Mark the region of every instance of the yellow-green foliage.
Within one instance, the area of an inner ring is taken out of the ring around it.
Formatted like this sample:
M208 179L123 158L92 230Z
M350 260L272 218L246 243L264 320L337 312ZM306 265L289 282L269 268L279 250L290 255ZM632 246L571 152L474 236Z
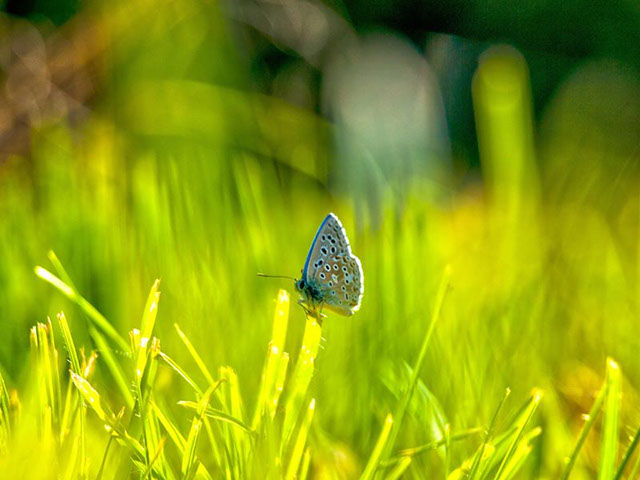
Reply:
M338 119L334 122L275 97L255 93L250 65L234 42L234 23L226 20L218 2L132 0L127 2L89 2L77 24L90 25L103 85L79 119L31 123L29 150L0 160L0 477L38 479L209 478L434 478L463 479L556 478L617 480L637 477L640 470L638 415L640 271L638 173L630 166L637 155L637 134L620 144L611 138L619 124L603 132L589 128L589 116L598 116L596 99L588 96L589 115L567 114L570 92L545 113L544 128L537 129L525 58L511 48L486 51L466 92L473 102L481 167L462 181L454 168L441 181L419 173L393 182L384 175L401 168L405 149L375 152ZM296 306L291 281L258 279L256 272L296 275L301 269L317 226L330 210L338 214L363 265L365 290L361 311L349 318L329 316L321 326ZM341 147L347 142L364 165L352 165ZM393 157L384 172L370 158ZM408 152L417 163L427 163L421 152Z

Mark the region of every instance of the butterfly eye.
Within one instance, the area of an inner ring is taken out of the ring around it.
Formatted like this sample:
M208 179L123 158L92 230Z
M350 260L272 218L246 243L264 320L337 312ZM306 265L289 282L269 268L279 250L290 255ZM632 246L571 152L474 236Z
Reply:
M335 246L332 246L331 249L331 253L334 254L336 253L336 249Z
M325 266L325 270L328 271L332 270L331 269L330 265L326 264Z
M339 265L335 264L333 265L333 269L337 271L338 270L338 266Z
M327 247L322 247L321 250L321 251L325 256L328 252L329 251L325 248Z
M326 277L327 276L323 273L320 273L319 275L321 279L325 279Z

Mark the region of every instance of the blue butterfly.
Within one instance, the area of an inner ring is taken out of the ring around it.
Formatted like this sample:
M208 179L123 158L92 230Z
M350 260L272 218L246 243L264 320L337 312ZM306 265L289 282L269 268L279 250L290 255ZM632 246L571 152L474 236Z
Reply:
M346 233L340 221L336 215L329 213L320 226L309 251L302 273L302 278L295 281L295 288L302 295L301 304L320 321L322 309L326 309L345 316L350 316L359 309L364 291L362 267L359 258L352 254Z

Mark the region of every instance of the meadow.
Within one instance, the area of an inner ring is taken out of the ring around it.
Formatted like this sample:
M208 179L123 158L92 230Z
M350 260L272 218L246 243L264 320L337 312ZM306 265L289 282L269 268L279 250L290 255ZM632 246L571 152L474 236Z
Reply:
M245 44L216 3L138 1L133 4L93 5L62 29L62 60L86 73L98 94L77 111L71 101L65 115L47 114L45 98L28 124L29 148L2 156L0 172L0 477L38 479L204 478L369 479L632 479L640 474L640 419L637 408L640 270L637 138L612 120L605 101L573 113L574 97L561 91L539 122L533 109L526 57L511 48L488 48L465 91L472 97L480 161L478 174L463 178L443 151L419 144L388 141L378 130L358 131L346 111L332 119L255 89ZM257 273L298 276L318 226L330 211L340 216L364 271L363 308L350 318L329 314L320 325L299 306L292 280L258 278ZM6 40L26 25L3 17ZM373 124L403 130L377 110Z

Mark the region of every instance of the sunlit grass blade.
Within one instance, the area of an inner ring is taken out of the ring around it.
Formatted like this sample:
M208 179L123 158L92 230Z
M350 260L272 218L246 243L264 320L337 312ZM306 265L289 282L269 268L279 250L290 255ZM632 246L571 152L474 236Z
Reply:
M157 406L154 402L151 402L150 405L159 421L171 439L173 443L178 449L181 454L183 453L186 445L186 440L179 430L169 418L165 414L162 409Z
M62 397L60 381L60 377L58 351L56 347L52 323L50 318L47 318L47 328L48 342L50 346L50 353L49 358L51 379L52 383L52 412L54 416L54 424L59 428L62 415Z
M226 388L219 390L222 405L224 410L230 414L228 417L239 420L245 425L245 416L244 405L241 397L238 377L235 371L231 367L220 367L219 376L225 383ZM249 437L242 431L232 427L228 424L226 427L226 441L231 444L235 459L233 462L237 476L245 476L244 472L247 450L250 446L249 443Z
M73 372L70 372L73 383L81 395L86 404L91 408L109 431L113 430L117 435L117 440L126 445L140 458L144 458L144 447L124 429L118 417L115 416L107 406L103 404L100 395L87 380Z
M63 312L59 312L56 317L60 328L67 353L71 363L71 370L80 375L82 372L79 359L66 317Z
M299 480L305 480L308 476L309 469L311 456L310 448L307 448L304 453L300 469Z
M509 473L507 467L514 456L518 453L517 451L525 432L526 427L534 414L542 398L542 392L538 390L534 392L534 393L525 413L516 424L516 434L507 451L495 476L496 480L504 480Z
M67 320L63 312L59 312L56 317L62 334L63 340L71 365L70 371L81 375L82 373L80 362ZM70 381L68 385L64 408L62 418L60 432L61 440L67 435L71 428L71 424L72 410L76 410L78 404L79 392L75 395L71 395L73 382ZM81 466L80 476L85 476L86 458L86 413L84 408L79 408L79 414L80 418L79 425L80 432L78 437Z
M639 454L636 458L634 465L628 477L630 479L634 479L638 478L638 475L640 471L640 456Z
M468 476L469 480L473 480L474 479L481 461L484 456L485 449L487 444L493 433L498 416L506 400L510 394L511 390L507 388L504 395L498 405L495 411L491 421L485 435L483 442L474 459Z
M286 480L294 480L299 469L307 439L313 418L315 409L315 399L312 399L301 423L293 448L285 476Z
M184 456L184 451L187 445L187 441L175 425L165 414L162 408L151 401L150 406L153 410L156 417L169 436L178 451L180 459ZM201 463L200 463L196 472L196 477L201 478L211 478L211 476Z
M612 480L615 474L615 465L617 460L618 440L618 424L621 376L618 364L612 359L608 359L607 366L607 391L604 406L604 413L602 437L600 456L600 463L598 475L598 480Z
M209 370L206 366L200 355L190 340L176 322L174 325L179 337L196 363L209 384L213 384L214 380ZM182 377L187 381L196 393L197 398L201 398L203 394L202 390L190 376L173 360L165 354L160 351L160 356ZM208 438L212 448L216 463L223 468L223 457L218 447L216 439L214 437L214 432L208 418L204 418L204 423ZM216 390L215 395L221 396L220 390Z
M451 439L450 424L446 424L444 429L443 440L444 441L443 446L445 450L444 468L445 472L445 478L449 475L450 470L451 456Z
M80 441L74 441L71 446L71 448L67 450L68 454L65 459L66 463L66 469L63 476L62 475L62 480L74 480L77 478L86 478L86 473L82 467L78 473L76 470L78 459ZM95 480L100 480L101 478L100 469ZM72 386L72 381L68 383Z
M5 380L0 372L0 454L5 453L7 449L11 432L11 423L9 406L10 402L9 394L6 385Z
M153 410L149 411L148 404L155 379L157 368L157 357L160 350L160 340L153 337L151 347L145 346L148 351L146 355L149 359L142 368L144 369L143 376L139 377L136 370L136 380L135 384L137 401L137 412L140 419L140 425L142 429L144 445L145 449L147 469L151 469L152 461L150 455L158 450L160 440L160 436L158 422ZM169 467L165 462L163 451L159 450L160 457L157 461L157 469L163 472L166 477L170 471ZM136 344L138 339L139 335L136 338Z
M499 480L510 480L516 475L530 454L533 448L530 442L542 433L542 427L536 427L524 435L522 437L518 444L516 449L507 462L501 476L500 475Z
M360 478L360 480L368 480L373 478L378 468L383 452L388 441L394 420L391 414L388 414L384 422L382 430Z
M289 394L286 401L285 414L282 433L281 455L287 449L292 433L299 418L302 407L314 370L314 363L318 353L321 339L321 327L315 318L311 315L307 315L305 329L301 346L294 371L290 379L289 389Z
M498 474L502 475L506 474L511 475L514 464L514 459L520 459L524 450L518 450L523 443L539 434L536 428L527 432L526 428L541 398L541 392L536 389L531 399L515 413L505 430L491 439L479 451L483 452L478 466L477 477L484 479L497 479ZM464 463L471 465L471 460ZM468 469L463 465L463 471ZM537 432L533 436L531 432Z
M387 460L390 456L395 444L405 414L418 380L422 367L435 326L439 318L441 309L449 284L451 270L448 265L445 269L436 295L431 318L423 340L421 348L417 359L413 366L409 382L399 402L393 415L394 420L389 437L389 441L386 444L383 454L383 460Z
M108 426L112 425L114 422L114 416L107 409L103 408L100 395L91 385L88 381L81 376L73 372L70 372L72 381L81 395L86 404L95 412L103 423Z
M629 445L624 454L615 476L613 480L618 480L622 479L623 474L626 467L629 461L632 457L640 440L640 426L636 431ZM635 478L635 476L632 476L628 478Z
M132 408L134 401L124 374L120 365L116 360L113 355L110 347L105 340L102 333L114 343L123 352L129 351L129 347L126 341L119 335L115 329L100 312L99 312L73 288L45 269L41 267L37 266L35 270L36 275L51 284L72 301L77 304L90 320L89 334L95 343L103 358L103 362L110 371L119 387L120 393L124 396L127 406Z
M111 348L102 334L95 327L91 326L88 328L89 334L95 345L96 349L100 352L102 363L105 364L110 373L111 373L120 393L123 397L128 408L133 409L134 403L134 398L130 388L130 384L127 379L120 364L116 359Z
M286 381L289 362L290 358L287 352L283 352L279 359L274 383L272 386L270 393L267 398L268 402L267 403L271 419L275 416L276 411L279 404L280 397L283 391L285 382Z
M160 457L163 450L164 450L164 446L166 442L166 438L162 437L159 441L157 445L157 449L151 458L149 464L144 472L141 477L142 479L151 478L151 473L154 467L157 463Z
M77 290L71 278L68 274L66 270L57 256L53 250L51 250L46 254L49 260L56 270L61 280L73 290L77 291Z
M40 371L43 378L46 402L51 410L48 414L53 415L56 409L56 400L54 390L54 384L52 362L53 364L52 357L55 355L51 349L49 333L49 324L38 323L37 326L38 344L39 350L39 360L41 367ZM49 419L53 420L50 415Z
M128 351L129 347L127 343L123 337L119 335L115 329L102 314L95 309L89 302L70 286L65 283L43 267L37 266L35 270L36 275L56 288L68 298L79 306L87 315L94 325L98 328L123 351Z
M608 380L606 379L596 398L589 412L586 416L586 420L581 430L575 445L568 459L561 478L563 480L568 479L586 439L595 421L601 410L608 391Z
M248 433L254 433L250 426L245 423L241 420L233 416L222 411L209 406L207 406L205 413L207 417L222 421L235 426ZM186 401L179 401L178 405L194 410L199 411L200 402Z
M147 407L149 397L155 378L157 367L156 357L160 351L160 341L152 336L157 316L160 295L159 288L160 282L158 278L151 288L145 305L139 329L135 329L130 332L131 350L135 365L134 369L136 400L136 406L142 430L142 438L144 443L146 470L150 472L155 464L158 470L163 472L165 477L170 471L164 460L163 449L159 448L160 436L158 430L157 420L153 412L148 412ZM152 459L151 454L158 452L158 458Z
M181 329L177 323L175 323L174 326L180 338L185 345L195 362L203 374L205 378L209 384L213 384L214 380L213 378L201 357L191 342L186 335Z
M412 462L412 458L410 456L406 456L401 459L397 464L389 473L384 480L396 480L400 478L410 466Z
M160 350L157 355L162 359L189 384L196 394L197 398L201 398L203 394L202 390L192 378L188 375L184 369L180 366L171 358ZM218 449L218 447L214 437L212 429L207 419L205 417L204 422L208 437L211 444L216 462L220 466L222 463L222 457ZM168 425L164 425L166 429Z
M98 472L96 476L96 480L101 480L102 476L103 476L109 452L114 441L114 435L111 435L108 441L104 451L102 461L99 468Z
M160 295L158 289L161 280L157 279L152 287L148 296L140 326L139 335L139 344L134 345L136 350L133 352L135 356L135 370L138 383L143 376L148 357L147 353L154 327L157 314Z
M183 479L188 479L195 473L196 453L196 448L200 432L202 428L204 416L211 396L220 385L221 379L214 384L210 385L206 392L198 402L196 415L194 416L187 440L184 453L182 459L182 463L181 470Z
M258 429L261 419L266 412L270 412L272 418L278 402L286 374L289 358L284 349L288 323L290 298L288 293L281 289L278 293L274 316L271 339L267 353L267 358L264 366L252 424L254 429Z
M446 444L446 439L442 437L442 439L425 444L417 447L409 448L402 450L394 457L387 461L384 465L395 463L402 461L405 457L418 455L425 452L434 450ZM452 434L450 434L449 441L451 443L464 440L470 437L475 436L482 432L482 428L477 427L468 429Z
M164 352L160 351L158 354L161 359L163 360L186 381L195 392L201 397L203 393L201 389L193 379L187 374L185 370L181 367L170 357Z

